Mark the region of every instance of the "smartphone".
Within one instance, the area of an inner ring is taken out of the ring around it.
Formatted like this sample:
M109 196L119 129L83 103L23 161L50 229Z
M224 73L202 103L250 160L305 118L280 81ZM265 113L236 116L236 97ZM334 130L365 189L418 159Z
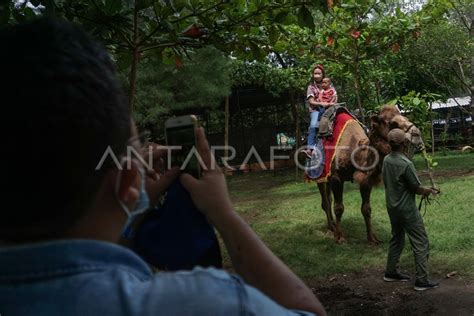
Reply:
M180 167L183 171L192 175L198 179L201 175L201 167L197 157L196 138L195 132L198 126L198 121L196 115L184 115L186 116L181 116L169 118L165 123L165 128L166 146L180 146L180 149L171 149L171 155L167 158L172 160L168 162L172 167L176 166Z

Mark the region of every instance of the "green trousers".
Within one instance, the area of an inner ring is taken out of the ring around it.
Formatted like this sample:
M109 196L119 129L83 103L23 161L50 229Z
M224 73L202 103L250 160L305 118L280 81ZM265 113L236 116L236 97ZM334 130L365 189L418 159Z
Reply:
M415 209L410 211L390 210L388 211L392 229L386 269L386 273L396 273L399 265L399 259L405 243L405 233L407 234L413 251L416 268L416 280L420 282L427 282L428 278L427 263L429 255L429 243L422 218L418 210Z

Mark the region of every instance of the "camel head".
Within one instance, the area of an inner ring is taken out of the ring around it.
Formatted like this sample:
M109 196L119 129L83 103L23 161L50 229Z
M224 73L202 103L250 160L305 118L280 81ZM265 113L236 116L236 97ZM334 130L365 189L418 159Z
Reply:
M386 141L388 132L392 129L397 128L401 129L405 131L406 141L406 153L408 157L412 157L415 151L421 150L424 145L420 130L410 121L404 116L400 112L395 106L386 105L381 108L379 115L375 115L371 117L371 133L373 137Z

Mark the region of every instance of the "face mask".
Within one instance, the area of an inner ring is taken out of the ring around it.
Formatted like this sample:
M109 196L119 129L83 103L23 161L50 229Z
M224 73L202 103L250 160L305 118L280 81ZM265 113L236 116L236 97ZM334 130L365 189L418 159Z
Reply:
M150 203L148 195L145 189L145 174L143 169L138 169L140 170L141 182L140 192L138 200L133 210L134 211L130 211L128 207L119 198L118 201L123 209L127 215L127 220L122 231L122 236L129 239L133 237L133 232L132 225L136 218L141 214L147 211ZM121 174L120 172L118 181L116 183L116 193L118 197L119 186L121 178Z

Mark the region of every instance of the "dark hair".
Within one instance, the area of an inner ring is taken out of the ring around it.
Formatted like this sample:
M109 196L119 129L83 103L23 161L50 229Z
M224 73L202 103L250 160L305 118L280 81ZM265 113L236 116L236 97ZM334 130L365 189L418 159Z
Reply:
M1 197L2 205L0 213L0 240L17 241L30 241L57 237L73 226L91 205L102 182L106 169L94 170L109 145L116 155L124 152L130 133L130 113L115 71L114 65L106 50L73 24L61 20L39 19L28 23L14 26L0 30L0 42L5 44L0 51L0 68L4 83L0 87L0 95L2 107L1 131L3 140L1 150L3 165Z

